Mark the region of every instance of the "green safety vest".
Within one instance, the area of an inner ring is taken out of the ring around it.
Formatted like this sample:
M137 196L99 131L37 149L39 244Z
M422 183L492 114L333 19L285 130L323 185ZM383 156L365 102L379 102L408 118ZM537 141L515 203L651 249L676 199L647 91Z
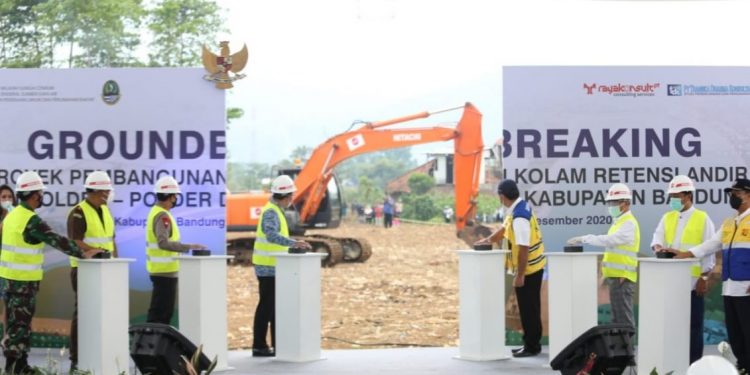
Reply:
M169 218L171 222L171 235L169 240L175 242L179 242L180 238L180 234L179 229L172 215L166 209L154 204L149 214L147 221L146 240L147 270L150 274L159 273L170 273L179 271L179 260L177 260L181 253L158 248L158 240L153 229L154 220L157 215L164 212Z
M289 236L288 226L283 211L275 204L269 201L263 208L256 232L256 238L254 243L252 261L254 265L271 266L276 266L276 258L271 254L275 253L288 252L288 247L269 242L265 234L262 229L263 217L268 210L273 210L278 215L280 224L280 235L287 237Z
M34 244L27 243L24 239L23 233L29 221L36 213L21 205L19 205L5 217L2 227L2 252L0 256L0 277L11 280L22 281L39 281L43 279L43 274L44 252L43 254L44 243Z
M605 278L625 278L633 282L637 282L637 270L638 262L637 258L640 244L640 232L638 223L630 210L618 217L608 231L608 235L615 233L623 224L629 221L633 222L635 226L635 238L632 243L616 246L612 248L606 248L602 263L602 273Z
M679 250L682 252L686 252L691 248L699 245L704 242L704 237L705 226L708 216L706 212L701 210L696 209L691 215L683 229L681 237L681 242ZM670 248L674 242L680 213L677 211L670 211L664 215L665 244ZM700 263L691 267L691 276L696 279L700 277L702 272Z
M103 225L94 207L85 200L77 205L82 210L86 224L86 231L84 234L83 242L92 247L102 249L109 252L114 252L114 220L107 206L101 205ZM70 256L70 264L72 268L78 267L78 258Z

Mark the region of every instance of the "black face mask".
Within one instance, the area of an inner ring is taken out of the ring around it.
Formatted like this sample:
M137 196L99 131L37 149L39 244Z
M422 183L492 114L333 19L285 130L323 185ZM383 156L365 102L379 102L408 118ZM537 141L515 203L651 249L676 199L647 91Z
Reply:
M39 199L39 208L44 207L46 206L44 202L44 194L40 192L38 195Z
M737 209L741 206L742 202L742 199L739 197L735 195L731 195L730 198L729 203L732 208L736 210Z

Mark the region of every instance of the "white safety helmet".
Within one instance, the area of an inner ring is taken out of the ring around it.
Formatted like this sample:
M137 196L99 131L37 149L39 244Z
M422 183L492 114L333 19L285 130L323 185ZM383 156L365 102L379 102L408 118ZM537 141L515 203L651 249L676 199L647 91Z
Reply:
M684 175L678 175L673 178L670 183L668 190L668 194L671 194L685 192L695 192L695 187L693 181L688 177Z
M724 358L716 355L707 355L690 365L685 375L714 375L718 374L727 375L738 375L738 372L736 368L731 362Z
M47 189L38 173L34 171L27 171L22 173L17 180L16 187L16 192L24 192L35 191Z
M614 183L609 189L605 201L629 200L633 199L632 198L631 190L624 184L620 183Z
M87 189L98 190L112 190L112 185L111 180L107 173L103 171L94 171L88 175L85 181L84 187Z
M280 175L274 179L271 185L271 193L286 194L295 192L297 190L293 180L292 180L290 176L286 175Z
M154 191L157 193L168 194L177 194L181 193L179 185L175 179L171 176L163 176L156 182Z

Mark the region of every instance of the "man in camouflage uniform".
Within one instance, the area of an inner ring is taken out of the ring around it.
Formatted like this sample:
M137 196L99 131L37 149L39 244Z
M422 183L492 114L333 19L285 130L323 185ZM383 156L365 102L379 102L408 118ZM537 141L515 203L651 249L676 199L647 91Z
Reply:
M8 339L4 351L6 361L5 370L7 374L32 374L36 371L29 366L27 360L30 347L31 325L36 305L36 297L43 274L42 266L44 261L43 249L45 244L58 249L69 255L81 258L89 258L102 250L96 249L84 252L71 240L57 234L33 211L42 204L44 184L36 172L30 171L20 175L17 182L16 193L20 203L4 220L1 235L2 251L0 255L0 274L5 292L4 300L6 305Z

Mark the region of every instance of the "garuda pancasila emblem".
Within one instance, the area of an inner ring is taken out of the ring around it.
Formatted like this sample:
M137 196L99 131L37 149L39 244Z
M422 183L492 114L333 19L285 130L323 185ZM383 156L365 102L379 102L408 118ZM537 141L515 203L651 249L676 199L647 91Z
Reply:
M220 55L213 54L204 44L202 55L203 64L205 68L210 74L205 75L204 79L211 81L216 83L216 88L222 89L233 88L232 82L246 76L238 73L245 67L248 57L248 51L246 45L238 52L230 55L229 44L226 40L220 43Z

